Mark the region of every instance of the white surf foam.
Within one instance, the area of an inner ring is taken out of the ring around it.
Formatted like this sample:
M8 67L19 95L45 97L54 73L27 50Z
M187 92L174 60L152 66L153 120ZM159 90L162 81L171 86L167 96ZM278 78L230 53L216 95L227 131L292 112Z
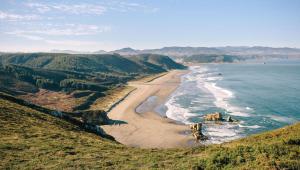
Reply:
M262 127L258 125L256 125L248 126L239 124L238 126L241 127L246 128L257 129Z
M187 120L191 117L196 116L195 114L189 112L189 110L179 106L175 101L175 96L172 96L169 100L165 105L167 107L166 116L171 119L182 122L183 123L188 124L192 123L191 122Z
M246 107L246 110L254 110L252 108L248 107Z
M222 108L231 115L244 117L248 117L250 116L245 109L235 106L229 103L229 99L234 97L234 93L231 91L227 89L222 88L216 85L216 83L210 82L204 82L204 86L207 90L211 92L215 98L216 99L214 103L217 107Z
M243 136L240 135L241 131L236 128L238 126L236 125L225 124L223 125L205 125L207 126L204 133L206 135L210 138L209 139L206 143L212 143L216 144L221 143L232 140L237 139Z
M276 121L280 122L289 123L293 123L297 121L291 118L287 117L286 117L275 115L268 115L266 116Z
M217 81L222 80L222 76L220 76L213 71L208 69L208 67L202 66L195 66L190 68L192 72L186 76L186 79L190 81L196 81L197 85L197 88L202 89L208 90L215 98L215 100L214 104L218 107L224 109L227 113L231 115L244 117L248 117L250 116L249 111L253 111L253 109L249 107L243 108L235 106L229 103L230 99L235 97L233 92L228 89L227 89L217 86Z
M241 108L230 103L229 100L235 97L234 93L227 89L217 86L216 82L222 80L222 77L213 72L204 66L197 66L195 67L190 67L191 72L182 77L183 83L190 83L189 85L196 83L196 88L204 92L202 96L206 94L210 101L213 101L215 106L219 108L223 108L229 114L237 116L241 116L245 117L250 116L247 112L252 110L245 107ZM182 107L176 100L181 96L188 95L195 93L189 89L184 88L176 91L173 94L170 98L165 104L167 108L166 115L169 118L187 124L194 123L189 121L190 118L199 116L200 115L191 113L192 111L205 107L205 101L203 105L203 98L199 99L197 98L193 101L191 101L191 107L187 108ZM222 125L210 125L204 124L203 133L209 137L208 143L220 143L228 141L242 137L241 131L245 128L260 128L257 126L249 126L234 124L234 125L226 123ZM211 107L210 103L207 107ZM199 103L199 106L196 104ZM243 128L240 127L243 126Z

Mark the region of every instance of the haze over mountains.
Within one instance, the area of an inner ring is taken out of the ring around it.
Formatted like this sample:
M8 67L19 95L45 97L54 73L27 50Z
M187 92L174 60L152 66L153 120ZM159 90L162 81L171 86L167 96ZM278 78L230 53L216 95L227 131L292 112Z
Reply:
M165 47L158 49L149 49L139 50L128 47L112 51L108 51L101 50L93 52L82 51L62 50L53 50L50 52L57 53L61 53L82 54L86 53L93 54L116 53L117 53L121 55L133 55L147 53L166 55L170 55L171 57L188 56L202 54L216 54L239 55L283 55L300 56L300 49L298 48L292 48L286 47L278 48L258 46L248 47L250 46L236 46L214 47L184 47L175 46L171 47Z

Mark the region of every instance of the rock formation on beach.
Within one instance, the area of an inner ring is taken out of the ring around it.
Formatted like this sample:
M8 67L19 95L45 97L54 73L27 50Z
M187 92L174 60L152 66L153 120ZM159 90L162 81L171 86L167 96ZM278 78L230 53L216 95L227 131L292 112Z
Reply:
M235 120L231 118L233 117L229 116L226 118L227 123L228 122L234 122Z
M223 121L224 120L221 113L220 112L216 112L214 113L208 114L204 116L204 120L207 121Z
M206 140L207 138L206 136L202 134L202 123L194 123L196 124L191 124L190 126L192 133L192 134L197 141L202 140Z
M204 116L204 120L207 121L219 121L234 122L238 122L238 120L234 119L230 116L229 116L225 119L220 112L214 112L216 113L211 113Z

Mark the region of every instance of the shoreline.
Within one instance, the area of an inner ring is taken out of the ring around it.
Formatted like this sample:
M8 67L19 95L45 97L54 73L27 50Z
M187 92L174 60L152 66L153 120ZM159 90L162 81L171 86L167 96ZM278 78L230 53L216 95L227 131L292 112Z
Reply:
M135 109L152 96L156 96L158 104L163 104L177 88L181 82L181 76L187 73L187 70L173 70L149 82L134 81L129 83L129 85L137 88L129 94L125 99L116 106L108 113L108 117L113 120L119 120L123 122L122 124L108 125L101 126L107 134L111 135L119 142L128 146L144 148L168 148L189 147L196 143L192 135L188 135L185 133L191 129L186 125L177 124L175 121L168 118L164 118L154 111L154 108L144 113L137 113Z

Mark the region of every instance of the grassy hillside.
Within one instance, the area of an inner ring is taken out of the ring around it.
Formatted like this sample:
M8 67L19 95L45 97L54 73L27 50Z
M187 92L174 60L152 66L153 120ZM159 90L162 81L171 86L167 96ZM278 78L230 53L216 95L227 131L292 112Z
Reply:
M11 64L24 66L28 67L55 70L74 71L78 72L93 73L100 72L104 73L133 74L157 73L165 71L172 69L182 68L182 65L176 63L167 56L153 55L148 55L146 61L144 55L140 56L136 56L135 60L131 60L118 54L70 54L48 53L17 53L13 54L0 54L0 64L5 65ZM143 62L139 61L143 60Z
M109 90L121 87L130 80L168 71L171 69L183 69L184 66L175 62L167 56L155 55L141 55L130 58L122 56L118 54L74 54L52 53L4 53L0 55L0 92L4 92L13 95L22 95L23 99L30 101L36 104L65 111L69 111L86 110L97 101L102 99L105 96L109 95ZM69 105L63 105L60 101L66 98ZM49 98L57 98L57 100L53 100ZM46 96L42 94L47 94Z
M88 90L100 92L106 91L110 86L119 84L120 83L124 83L134 77L127 76L104 74L92 74L73 72L68 71L52 70L26 67L17 65L7 65L0 69L0 90L7 90L23 92L36 92L38 88L42 88L50 90L59 91L71 92L75 90Z
M160 72L164 71L163 70L178 69L182 69L186 68L182 65L177 63L172 60L167 56L155 54L141 54L139 55L135 55L128 58L144 66L145 67L149 67L154 69L161 70Z
M185 62L200 63L229 63L236 62L244 59L241 58L241 57L233 55L227 55L219 54L221 55L215 54L200 54L198 55L194 55L186 57L183 57L183 61Z
M6 54L0 54L0 90L9 93L18 92L23 93L32 92L36 92L38 88L43 88L49 90L71 92L77 90L87 90L101 92L111 89L111 87L123 84L130 80L148 75L165 72L171 69L181 69L185 68L184 66L175 62L167 56L157 55L149 55L145 54L132 57L124 57L117 54L71 54L49 53L8 53Z
M77 126L23 106L1 99L0 100L0 134L1 138L0 143L0 169L37 169L42 168L51 169L75 168L112 169L189 169L193 168L198 169L300 169L300 123L270 132L252 136L243 139L220 145L213 145L194 148L164 149L141 149L128 147L84 131Z

